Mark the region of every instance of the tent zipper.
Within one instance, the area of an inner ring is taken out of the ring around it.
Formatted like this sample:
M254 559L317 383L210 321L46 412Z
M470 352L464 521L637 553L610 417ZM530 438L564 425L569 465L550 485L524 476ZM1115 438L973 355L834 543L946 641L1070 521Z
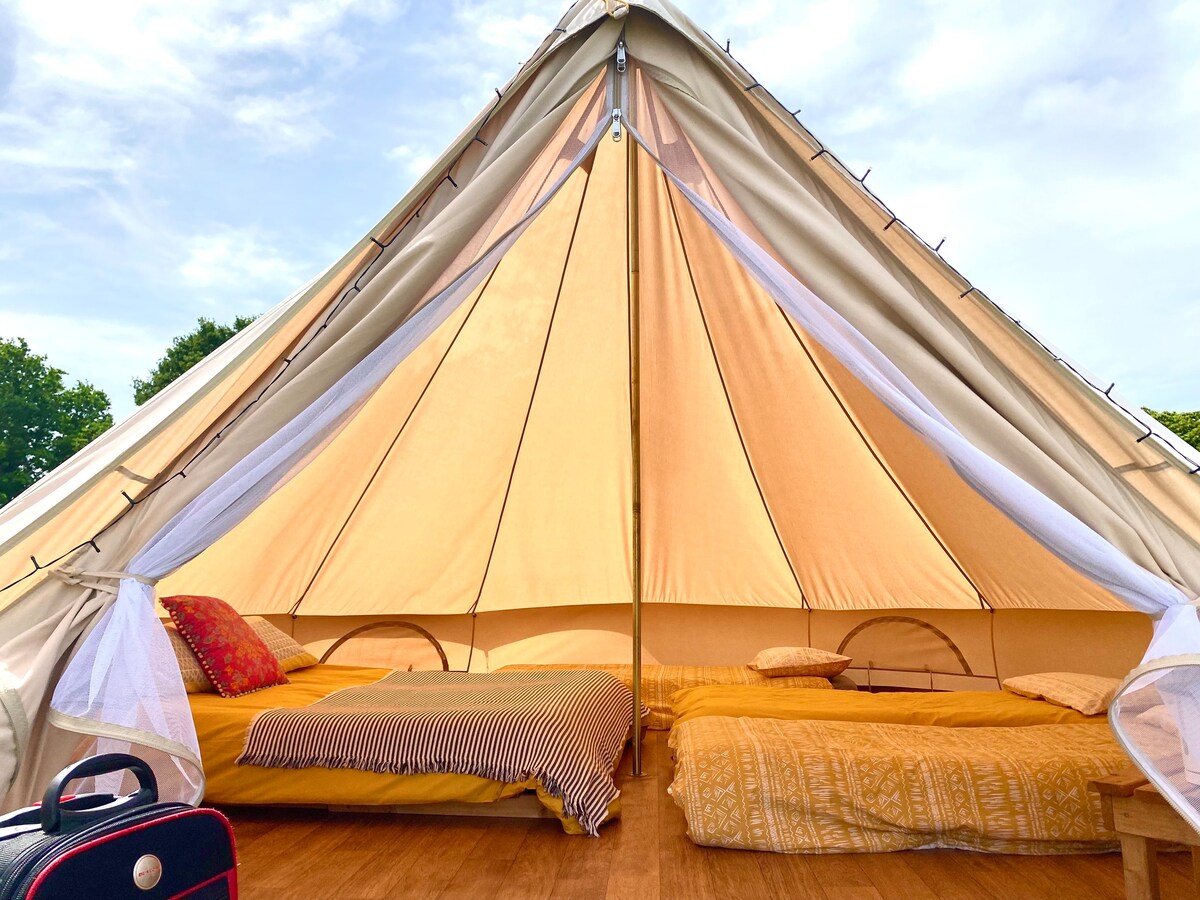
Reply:
M627 57L624 41L620 40L617 45L615 69L612 74L611 93L612 110L611 115L612 129L611 134L615 143L622 140L622 114L621 101L623 78L627 68Z

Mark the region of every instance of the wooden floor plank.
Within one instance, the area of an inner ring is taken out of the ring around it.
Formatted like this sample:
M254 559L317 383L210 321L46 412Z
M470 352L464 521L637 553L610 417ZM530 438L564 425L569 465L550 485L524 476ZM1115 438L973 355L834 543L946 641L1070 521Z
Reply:
M528 834L531 824L529 820L511 819L513 820L499 819L489 823L487 830L469 854L471 859L497 860L511 860L515 859ZM559 827L556 820L552 827Z
M700 862L707 853L718 852L707 848L698 848L686 835L686 819L666 790L672 780L673 768L664 732L653 732L654 740L649 742L658 779L659 788L652 799L656 801L659 825L658 844L660 882L660 896L667 900L681 900L717 898L707 867Z
M488 900L546 900L550 897L685 900L696 898L785 897L807 900L878 900L899 897L915 900L980 900L999 896L1034 900L1123 900L1120 855L1018 857L951 851L913 851L889 854L805 855L773 854L698 847L686 836L686 819L667 792L674 771L664 732L651 732L645 748L645 777L633 778L627 753L617 782L622 791L622 820L602 827L599 839L565 835L556 820L358 814L289 809L228 809L238 839L240 893L247 898L303 897L307 900L388 900L407 897L470 897ZM1174 853L1160 856L1164 900L1192 896L1190 855Z
M483 837L490 823L480 823L474 819L446 824L441 837L446 849L436 854L431 853L418 859L408 872L404 882L396 887L394 897L424 898L437 896L443 888L451 883L479 840Z
M766 897L770 891L756 857L760 855L752 851L734 850L717 850L704 856L714 891L718 897Z
M604 896L610 876L613 850L613 839L611 833L598 838L589 839L582 837L561 846L558 870L550 896L553 900L593 900Z
M502 884L496 892L494 900L545 900L551 896L561 861L559 854L564 838L572 837L563 834L557 822L540 821L531 823Z
M808 857L809 866L820 884L828 900L883 900L887 895L882 894L858 862L857 855L841 854L823 854Z
M609 878L605 894L607 900L653 900L660 896L660 858L658 850L659 814L656 794L663 789L657 776L648 773L641 777L626 776L621 782L622 798L622 814L619 827L611 829L613 848Z
M908 900L937 900L937 895L920 877L908 862L909 853L898 852L883 854L859 854L854 857L864 875L879 893L885 897L902 897Z
M907 861L923 882L942 900L990 900L996 895L980 884L971 870L968 859L972 854L963 851L943 850L910 851Z
M462 864L443 890L436 895L444 900L462 900L492 897L505 882L508 871L512 865L512 860L470 856Z
M828 900L828 897L812 867L807 856L792 854L765 854L756 854L770 897L793 897L805 900Z

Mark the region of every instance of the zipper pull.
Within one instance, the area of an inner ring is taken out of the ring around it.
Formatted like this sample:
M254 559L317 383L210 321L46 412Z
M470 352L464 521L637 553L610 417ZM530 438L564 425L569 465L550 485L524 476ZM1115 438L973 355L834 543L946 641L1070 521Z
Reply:
M622 112L619 107L615 107L612 111L611 115L612 123L612 138L614 142L620 142L622 138L622 128L621 124L622 118Z
M617 47L616 56L618 73L625 73L627 66L626 48L623 41L619 41Z

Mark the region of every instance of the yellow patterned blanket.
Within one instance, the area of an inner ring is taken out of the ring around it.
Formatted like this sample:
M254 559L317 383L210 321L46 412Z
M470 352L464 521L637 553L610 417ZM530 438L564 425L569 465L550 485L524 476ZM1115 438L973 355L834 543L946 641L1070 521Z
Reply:
M698 666L647 664L642 666L642 704L651 711L642 723L651 730L668 730L675 720L670 699L674 693L683 689L708 685L750 685L768 688L804 688L830 690L832 686L829 680L822 677L798 676L769 678L746 666ZM610 672L632 689L632 666L628 664L581 664L514 664L496 670L589 669Z
M824 721L796 721L708 716L677 724L669 739L677 760L671 794L685 814L691 839L701 845L786 852L877 852L923 848L952 848L1027 854L1094 852L1113 848L1115 836L1104 827L1098 796L1087 789L1088 780L1124 770L1130 763L1107 728L1086 724L967 728Z

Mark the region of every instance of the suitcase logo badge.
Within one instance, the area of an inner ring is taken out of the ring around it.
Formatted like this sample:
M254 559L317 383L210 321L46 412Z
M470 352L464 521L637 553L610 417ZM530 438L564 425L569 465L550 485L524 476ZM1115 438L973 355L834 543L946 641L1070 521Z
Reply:
M158 857L152 854L147 854L140 857L136 862L133 869L133 879L136 886L142 890L150 890L158 884L162 875L162 865Z

